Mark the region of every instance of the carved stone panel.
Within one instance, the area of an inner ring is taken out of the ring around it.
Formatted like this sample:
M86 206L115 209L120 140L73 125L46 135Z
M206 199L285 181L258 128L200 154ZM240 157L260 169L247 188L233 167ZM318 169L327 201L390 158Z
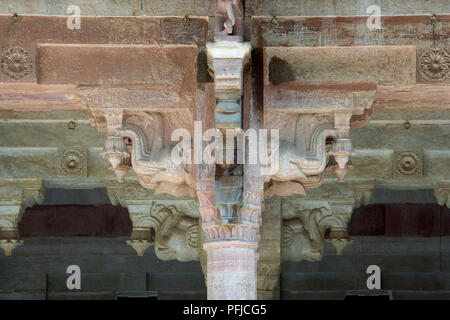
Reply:
M448 79L448 75L450 70L450 53L447 48L431 47L426 50L420 55L418 63L418 67L420 74L423 78L423 80L441 80Z
M62 176L77 177L87 177L87 149L83 147L77 146L73 146L69 147L64 147L59 149L58 152L57 165L58 175Z
M423 175L423 157L421 152L407 151L396 151L394 156L393 173L393 177L396 178L406 177L413 178L421 178Z
M1 56L0 61L0 70L5 74L17 80L22 78L31 73L33 64L31 55L28 51L16 46L8 48Z

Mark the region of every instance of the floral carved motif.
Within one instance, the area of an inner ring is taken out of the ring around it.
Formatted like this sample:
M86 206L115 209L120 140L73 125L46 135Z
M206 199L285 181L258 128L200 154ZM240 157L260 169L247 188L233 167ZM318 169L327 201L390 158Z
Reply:
M87 149L80 147L72 147L70 148L64 148L59 150L57 162L58 174L64 176L87 176Z
M0 59L0 63L1 71L5 74L17 80L22 78L31 73L32 69L32 59L31 54L27 51L19 47L15 46L6 50L2 55Z
M434 80L442 80L446 78L450 69L450 54L447 49L443 48L432 47L422 54L419 61L420 63L420 71L423 76L427 79Z
M423 173L423 158L421 153L417 152L406 151L404 152L396 152L394 159L394 171L393 173L394 177L422 177Z

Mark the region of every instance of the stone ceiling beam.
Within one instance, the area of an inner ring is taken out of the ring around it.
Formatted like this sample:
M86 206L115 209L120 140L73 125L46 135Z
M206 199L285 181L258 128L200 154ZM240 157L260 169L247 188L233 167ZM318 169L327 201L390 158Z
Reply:
M382 29L370 31L367 27L368 16L366 12L362 13L358 16L324 16L306 17L301 15L297 16L289 16L276 14L277 18L274 20L272 15L262 17L254 16L251 20L252 29L251 34L252 46L260 48L269 47L301 47L340 46L416 46L425 48L431 46L433 42L433 30L430 20L431 10L423 14L386 16L383 9L380 19ZM449 38L450 14L436 12L439 22L435 30L435 36L442 45L450 45ZM330 6L317 6L321 8Z
M76 85L44 85L17 83L2 83L0 86L0 110L31 111L69 110L84 110L85 108L81 102L76 97Z

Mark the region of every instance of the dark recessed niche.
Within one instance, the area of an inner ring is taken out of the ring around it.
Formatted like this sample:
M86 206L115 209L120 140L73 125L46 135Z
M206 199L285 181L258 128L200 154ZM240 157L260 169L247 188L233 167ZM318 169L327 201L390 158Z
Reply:
M26 210L19 225L19 229L20 237L24 238L29 237L111 237L130 236L132 227L131 221L127 209L119 206L105 205L38 205Z

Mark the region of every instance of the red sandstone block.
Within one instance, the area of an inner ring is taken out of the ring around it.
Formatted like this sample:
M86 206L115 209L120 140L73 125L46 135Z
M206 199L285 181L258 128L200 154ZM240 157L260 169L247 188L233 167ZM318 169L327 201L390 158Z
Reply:
M68 45L52 44L43 44L38 46L38 84L68 84L101 85L111 84L116 85L124 84L131 85L145 84L154 85L175 85L180 86L180 91L196 91L196 66L197 48L193 46L167 46L137 45L82 45L72 44Z

